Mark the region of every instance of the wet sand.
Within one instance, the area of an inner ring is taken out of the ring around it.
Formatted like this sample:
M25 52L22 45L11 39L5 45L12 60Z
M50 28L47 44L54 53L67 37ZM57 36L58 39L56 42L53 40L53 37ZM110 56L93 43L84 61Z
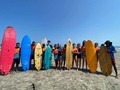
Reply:
M110 76L106 77L107 76L102 75L100 68L99 67L96 74L88 73L90 72L86 70L78 71L77 71L73 69L69 70L71 71L65 70L66 71L60 70L51 69L47 71L46 70L38 71L32 71L30 70L26 72L21 71L21 68L17 73L15 72L10 72L12 73L6 76L1 76L0 74L0 90L34 90L33 88L33 84L34 84L35 90L118 90L120 89L120 52L119 52L115 54L117 66L118 71L118 75L119 79L116 79L115 76L114 69L113 72Z

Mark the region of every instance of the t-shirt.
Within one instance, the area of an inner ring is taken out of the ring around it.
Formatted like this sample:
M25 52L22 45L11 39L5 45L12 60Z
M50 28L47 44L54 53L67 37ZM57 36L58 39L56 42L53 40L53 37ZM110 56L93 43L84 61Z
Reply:
M56 54L58 54L58 49L54 49L53 53Z
M65 54L66 52L66 48L63 48L62 50L62 54Z
M45 52L46 48L44 48L46 47L42 48L42 51Z
M110 56L111 58L115 58L114 55L115 51L116 53L115 47L111 45L110 47L107 47L110 52Z
M85 52L86 47L84 46L82 46L81 51L84 52Z
M16 54L20 53L20 48L15 48L15 54Z
M77 47L76 49L75 47L72 51L72 52L77 53L78 51Z
M35 47L37 46L33 46L31 47L32 49L32 53L31 53L33 56L35 49Z
M14 59L16 59L20 57L20 48L15 48L14 57Z
M94 49L96 49L96 53L97 52L101 49L97 47Z

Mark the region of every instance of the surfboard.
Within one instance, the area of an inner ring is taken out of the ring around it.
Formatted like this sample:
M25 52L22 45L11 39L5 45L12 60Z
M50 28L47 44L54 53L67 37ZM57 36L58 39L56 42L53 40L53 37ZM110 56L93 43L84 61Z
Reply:
M68 40L66 50L66 65L67 69L71 69L72 67L72 62L73 58L72 49L73 49L72 42L69 38Z
M105 75L111 75L112 71L112 64L111 60L110 55L111 54L107 53L107 48L105 46L101 46L100 48L99 55L99 61L102 73Z
M98 65L96 53L96 50L92 41L90 40L88 40L85 45L86 49L86 54L87 64L89 68L90 72L95 73L97 70Z
M50 69L52 58L52 50L50 46L47 46L46 49L44 59L44 66L46 70Z
M41 46L43 44L47 45L47 40L44 36L43 39L41 41Z
M2 75L8 75L11 69L13 61L14 56L14 52L16 44L16 32L14 28L10 26L9 27L8 26L4 32L4 35L2 41L1 57L0 64L0 71Z
M39 70L41 69L42 61L42 48L40 43L39 42L36 46L35 51L34 58L35 56L35 67L38 71Z
M29 70L30 64L31 50L31 40L30 39L27 35L23 37L21 44L21 59L22 69L25 71Z

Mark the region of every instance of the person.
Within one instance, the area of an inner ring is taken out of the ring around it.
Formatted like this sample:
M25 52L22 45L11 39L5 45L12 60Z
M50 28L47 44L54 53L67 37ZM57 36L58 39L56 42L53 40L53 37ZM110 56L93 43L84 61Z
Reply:
M47 46L50 45L51 45L51 41L49 39L47 42Z
M73 50L72 51L73 55L72 68L74 67L74 62L75 60L77 71L78 69L78 58L77 60L78 49L76 48L76 44L74 42L73 46Z
M18 71L18 67L20 63L20 43L16 43L15 51L14 56L14 58L12 66L12 70L14 71L15 69L16 73ZM15 65L16 63L16 67L14 67Z
M30 65L30 69L34 70L33 69L35 68L35 64L34 55L36 44L36 42L34 40L31 45L31 50L32 50L31 54ZM32 64L32 69L31 67L31 61L33 65ZM32 61L33 59L33 63Z
M62 51L61 46L58 42L58 48L57 46L58 52L58 65L60 70L62 66L62 60L61 62L62 58L61 59L62 55Z
M42 69L44 69L44 57L46 48L45 44L42 44Z
M85 45L86 41L85 40L82 42L81 53L82 58L81 56L82 60L82 69L84 69L84 62L86 62L86 68L87 70L87 65L86 54L85 49L86 49Z
M63 70L65 69L65 65L66 57L66 45L67 47L66 43L62 49L62 58Z
M98 43L96 43L94 44L96 51L97 59L98 61L98 56L100 48L98 47Z
M79 71L81 68L81 46L79 42L77 45L78 52L77 57L79 64Z
M105 43L108 50L107 52L110 53L111 61L115 71L116 76L114 77L118 78L118 74L116 65L114 53L116 52L115 48L112 44L112 41L111 43L108 39Z
M47 46L50 46L52 50L53 46L51 45L51 41L49 40L48 39Z
M57 45L55 43L53 52L54 56L55 64L55 68L58 69L58 52Z
M50 46L51 48L51 53L53 49L53 47L50 40L47 41L47 46ZM53 54L51 54L51 59L52 61ZM53 63L51 60L51 65L52 67ZM47 48L47 47L46 46L46 48Z

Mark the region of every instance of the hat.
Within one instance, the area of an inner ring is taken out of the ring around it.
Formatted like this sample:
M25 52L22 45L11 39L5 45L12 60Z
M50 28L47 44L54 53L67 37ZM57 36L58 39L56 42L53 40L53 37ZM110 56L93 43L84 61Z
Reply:
M108 40L104 43L106 44L111 43L110 40Z

